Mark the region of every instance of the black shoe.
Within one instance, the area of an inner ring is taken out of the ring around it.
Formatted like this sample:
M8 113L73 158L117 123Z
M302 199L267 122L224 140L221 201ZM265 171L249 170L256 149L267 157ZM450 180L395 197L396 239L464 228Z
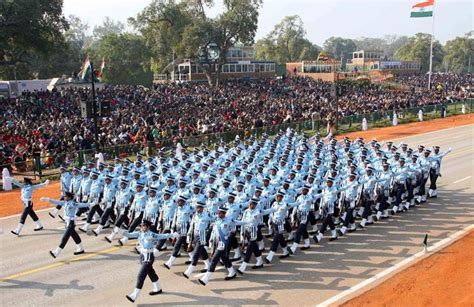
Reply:
M389 216L382 216L381 218L382 220L387 219L389 219Z
M226 282L227 280L231 280L237 277L237 274L232 275L234 276L226 276L225 278Z
M348 232L351 233L356 231L358 229L348 229Z
M74 255L78 255L83 254L86 252L84 250L77 252L78 251L74 252Z
M38 228L33 229L35 230L33 231L40 231L44 229L44 227L42 226Z
M55 260L56 258L55 254L51 251L49 251L50 254Z
M60 215L57 216L63 221L65 221L65 219Z
M126 295L126 297L130 302L134 303L136 301L134 300L128 295Z
M123 242L120 240L118 240L120 246L123 246Z
M77 228L82 232L85 233L87 233L87 231L83 230L82 227Z
M188 278L190 277L183 272L182 274L186 279L190 279Z
M186 263L184 264L188 265L192 263L192 261L188 260L184 262Z
M55 218L55 216L50 212L48 212L48 213L51 218Z
M280 255L279 257L280 259L284 259L290 257L290 253L289 253L285 255Z
M200 270L200 273L206 273L207 271L207 269L204 269Z
M164 292L162 290L161 288L159 291L155 292L153 291L149 292L149 295L153 296L154 295L158 295Z
M198 279L198 280L201 285L206 286L206 284L200 279Z
M310 249L310 246L304 246L299 249L303 250L307 250Z
M92 231L95 236L98 236L98 233L94 230Z
M332 237L328 240L330 241L334 241L337 240L337 237Z
M362 230L364 227L364 226L360 224L358 225Z
M241 257L237 257L239 258L234 258L230 259L231 262L235 262L241 260Z
M103 229L107 229L111 227L110 224L109 225L105 225L104 224Z
M112 241L107 237L109 236L105 236L105 238L111 245Z
M316 244L319 244L319 242L316 235L314 235L313 237L313 241L314 240Z
M252 266L252 269L258 269L263 268L263 264L259 265L258 266L256 265Z
M169 270L172 269L165 263L162 265Z
M270 261L265 257L264 259L265 263L269 264L272 262Z
M158 250L160 251L166 251L168 249L167 246L165 247L163 247Z
M238 268L236 271L241 275L245 274L243 273L245 272L241 272Z
M11 233L17 236L19 236L19 234L13 230L11 230Z

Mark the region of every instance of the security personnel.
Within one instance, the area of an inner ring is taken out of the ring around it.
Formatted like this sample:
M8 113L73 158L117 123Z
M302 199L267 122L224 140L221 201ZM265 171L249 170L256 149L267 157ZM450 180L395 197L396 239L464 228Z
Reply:
M112 194L104 195L104 201L108 201L105 203L106 209L113 206L115 209L115 214L117 217L114 224L114 227L111 234L105 238L110 244L114 238L120 231L122 226L128 219L128 213L129 209L132 199L132 195L129 188L129 181L126 179L122 179L120 182L120 186L113 196L115 202L110 202L110 197L112 197ZM119 244L123 245L122 240L119 240ZM123 241L126 241L127 237L123 237ZM109 201L106 200L109 199Z

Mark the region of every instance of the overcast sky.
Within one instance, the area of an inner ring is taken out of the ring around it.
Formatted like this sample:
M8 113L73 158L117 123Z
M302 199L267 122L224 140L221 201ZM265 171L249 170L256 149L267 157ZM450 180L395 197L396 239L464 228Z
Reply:
M272 30L274 25L287 15L299 15L303 20L307 34L307 38L318 45L322 45L325 40L333 35L347 38L370 37L381 37L388 34L407 35L412 35L418 32L431 32L431 18L409 18L411 5L425 0L264 0L263 6L260 11L257 39L262 37ZM91 30L96 25L101 24L104 17L108 16L116 20L125 22L129 16L134 16L149 4L152 0L64 0L64 11L66 15L72 14L76 15L89 24ZM473 0L436 0L435 13L435 37L443 43L457 36L461 36L473 29ZM215 15L222 11L221 1L217 1L215 5L210 14Z

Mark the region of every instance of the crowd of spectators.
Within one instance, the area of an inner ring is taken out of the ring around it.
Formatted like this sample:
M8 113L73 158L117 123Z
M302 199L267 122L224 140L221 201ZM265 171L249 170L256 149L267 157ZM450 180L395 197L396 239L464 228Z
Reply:
M253 128L311 119L315 113L323 118L336 107L331 92L332 83L297 77L289 78L221 82L217 89L203 83L188 83L155 85L151 88L136 86L109 86L97 91L98 100L108 99L111 103L111 116L99 119L99 138L101 146L153 141L169 138ZM94 148L94 126L91 120L81 117L80 102L91 95L86 89L45 92L24 93L21 98L0 100L0 162L30 161L34 153L39 154L45 166L52 164L57 155ZM459 88L472 83L471 75L446 75L434 75L433 84L442 86L431 90L421 89L426 83L426 75L399 77L401 88L389 89L381 85L344 84L337 104L339 117L355 114L443 103L447 99L457 99L466 94Z

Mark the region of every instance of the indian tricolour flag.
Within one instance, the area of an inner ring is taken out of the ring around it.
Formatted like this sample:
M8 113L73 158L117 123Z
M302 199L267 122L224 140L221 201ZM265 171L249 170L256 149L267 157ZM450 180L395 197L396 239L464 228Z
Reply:
M105 71L105 62L103 58L102 61L102 62L97 75L97 76L100 81L103 77L103 75Z
M90 74L91 67L90 64L89 56L87 56L84 61L81 69L80 74L81 79L85 79L88 74Z
M418 3L412 6L411 15L410 17L429 17L433 16L433 10L434 0L426 0L428 1Z

